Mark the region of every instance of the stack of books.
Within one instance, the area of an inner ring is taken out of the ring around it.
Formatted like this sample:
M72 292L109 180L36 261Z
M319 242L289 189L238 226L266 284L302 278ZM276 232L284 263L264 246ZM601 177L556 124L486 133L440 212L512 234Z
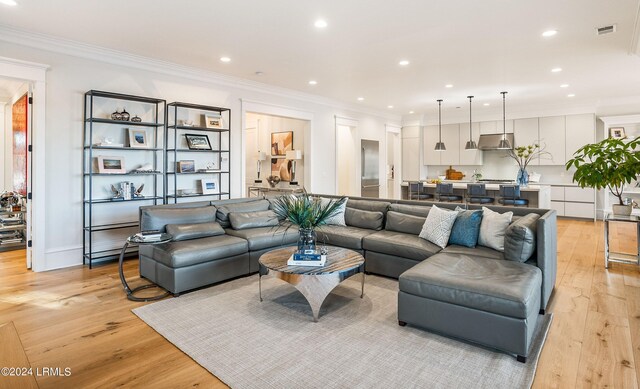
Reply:
M136 238L140 240L140 241L149 242L159 241L161 237L161 232L157 230L149 230L147 231L142 231L136 234Z
M325 266L326 262L326 255L322 254L320 250L305 250L293 253L287 262L287 265L292 266L301 266L320 267Z

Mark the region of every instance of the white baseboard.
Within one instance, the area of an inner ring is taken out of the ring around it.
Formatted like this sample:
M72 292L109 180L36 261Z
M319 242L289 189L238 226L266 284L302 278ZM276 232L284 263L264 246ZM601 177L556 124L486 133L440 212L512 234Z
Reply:
M73 266L82 265L82 245L77 246L73 246L53 249L45 251L45 265L42 271L54 270Z

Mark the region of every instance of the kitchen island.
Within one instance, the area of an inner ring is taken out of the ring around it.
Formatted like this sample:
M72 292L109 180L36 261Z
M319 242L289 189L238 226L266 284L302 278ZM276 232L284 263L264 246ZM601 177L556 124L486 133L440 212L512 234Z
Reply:
M529 200L529 207L534 208L551 209L551 187L548 185L531 184L520 188L522 198ZM454 193L463 197L463 202L466 202L467 194L467 185L473 181L453 180L444 180L443 183L453 183ZM496 199L495 204L498 204L497 200L499 197L499 188L500 184L496 183L484 183L487 190L487 195ZM429 183L424 181L424 192L435 195L436 183ZM402 182L402 199L408 199L408 182Z

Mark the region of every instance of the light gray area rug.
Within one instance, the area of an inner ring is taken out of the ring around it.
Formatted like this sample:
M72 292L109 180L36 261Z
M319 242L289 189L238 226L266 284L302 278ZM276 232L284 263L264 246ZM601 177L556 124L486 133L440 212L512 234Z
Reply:
M397 323L397 281L374 276L366 276L365 297L360 299L360 274L339 285L324 303L317 323L312 321L311 310L303 296L289 284L269 276L263 278L263 303L258 300L258 279L255 275L138 308L132 311L168 340L221 380L233 388L432 388L526 388L531 386L540 352L551 322L551 315L541 316L527 364L517 362L515 357L410 327L400 327Z

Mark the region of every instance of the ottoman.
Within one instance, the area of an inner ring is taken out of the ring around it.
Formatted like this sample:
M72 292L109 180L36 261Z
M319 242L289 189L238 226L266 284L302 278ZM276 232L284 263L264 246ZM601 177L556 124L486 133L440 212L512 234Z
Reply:
M516 355L519 362L526 362L531 341L538 317L540 305L540 293L542 274L539 268L523 263L457 254L439 253L418 264L399 276L398 319L400 326L409 324L445 335L470 341Z

